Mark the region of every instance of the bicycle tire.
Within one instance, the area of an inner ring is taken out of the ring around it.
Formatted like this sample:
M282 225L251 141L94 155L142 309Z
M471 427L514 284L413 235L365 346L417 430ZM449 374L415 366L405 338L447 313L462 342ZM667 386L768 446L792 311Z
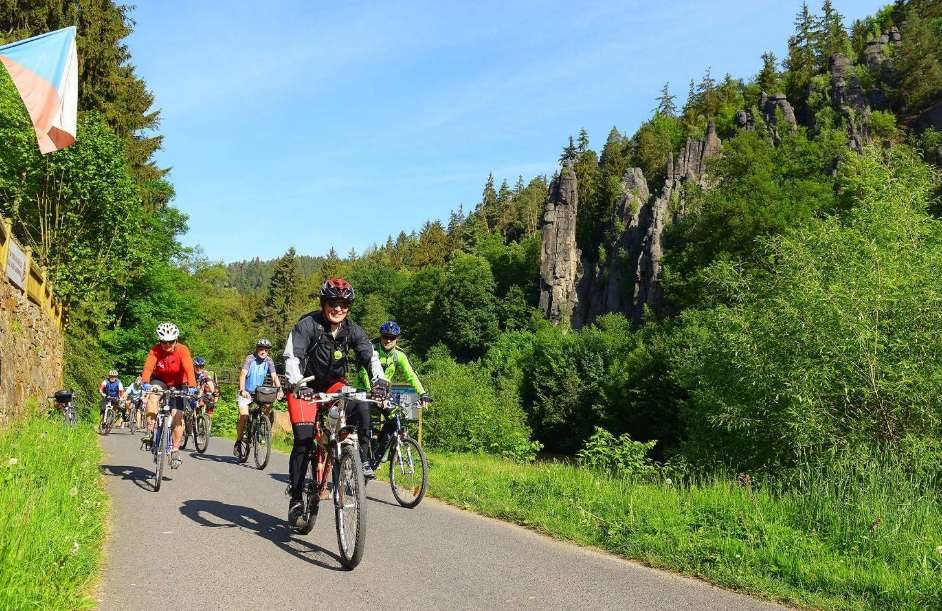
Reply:
M201 454L206 452L208 447L210 422L208 416L205 414L201 414L196 418L194 441L197 452Z
M136 407L132 407L129 412L130 421L129 426L130 434L135 435L137 431L137 420L138 416Z
M157 452L156 459L154 487L154 492L159 492L161 486L163 469L166 457L166 443L167 435L170 435L170 418L166 417L160 431L159 437L156 441Z
M390 462L389 477L391 490L398 503L402 506L408 508L415 508L423 499L428 487L428 464L426 455L417 441L409 437L405 437L400 440L399 444L392 443L390 449ZM417 469L421 469L420 477L415 477Z
M111 430L111 423L110 412L111 408L109 404L106 408L104 412L101 416L98 429L99 434L104 435L108 435Z
M348 569L353 569L360 563L365 549L366 533L366 501L365 482L361 460L354 444L346 444L342 446L340 461L335 467L334 476L334 490L335 524L342 565ZM343 509L353 507L356 513L348 520Z
M270 458L271 448L271 438L272 436L270 420L264 415L259 418L253 439L255 464L259 470L264 470L268 463Z

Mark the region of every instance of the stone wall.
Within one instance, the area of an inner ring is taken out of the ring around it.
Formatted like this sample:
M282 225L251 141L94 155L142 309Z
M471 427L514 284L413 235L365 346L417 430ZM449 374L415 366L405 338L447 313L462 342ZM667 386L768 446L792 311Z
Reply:
M28 299L25 293L6 281L5 277L0 276L0 425L23 412L26 407L26 398L37 397L41 401L62 385L63 357L63 337L54 320L50 319L40 306Z

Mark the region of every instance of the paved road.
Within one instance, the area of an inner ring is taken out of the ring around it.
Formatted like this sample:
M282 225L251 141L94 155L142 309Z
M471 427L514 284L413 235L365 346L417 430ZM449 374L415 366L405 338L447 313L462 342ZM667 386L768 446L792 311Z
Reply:
M147 453L140 451L137 439L119 430L100 440L106 455L102 468L112 500L112 525L107 550L107 567L99 596L101 609L301 609L327 604L336 608L473 609L514 608L609 609L769 609L773 606L687 579L543 537L521 528L458 510L427 498L417 509L408 510L396 505L387 485L376 481L369 485L367 546L363 562L353 571L345 571L339 563L332 511L322 511L312 534L302 538L285 527L287 456L275 452L266 471L235 463L228 440L213 437L207 455L185 452L184 464L154 494L149 483L152 464Z

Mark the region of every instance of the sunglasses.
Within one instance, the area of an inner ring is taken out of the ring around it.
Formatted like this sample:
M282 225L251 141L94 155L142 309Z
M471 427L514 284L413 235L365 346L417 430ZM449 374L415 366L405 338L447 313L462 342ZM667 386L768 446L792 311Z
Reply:
M398 336L387 335L383 335L381 336L383 341L393 341L397 340Z
M330 301L332 302L327 302L326 307L333 310L341 310L345 311L350 309L350 303L346 301Z
M176 343L176 340L166 341L161 340L159 343L162 345L168 346L173 345Z

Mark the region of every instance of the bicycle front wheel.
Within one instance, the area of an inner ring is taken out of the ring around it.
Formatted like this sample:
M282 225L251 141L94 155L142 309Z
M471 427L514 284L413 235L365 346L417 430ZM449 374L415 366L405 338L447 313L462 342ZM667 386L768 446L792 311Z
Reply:
M428 484L428 463L424 452L416 440L407 437L401 439L398 444L394 442L390 450L390 485L394 496L399 504L408 508L414 508L423 500Z
M239 451L238 461L240 464L247 462L252 442L254 428L251 419L246 422L242 437L242 442Z
M131 435L135 435L137 431L137 419L138 421L137 408L133 406L129 411L129 429Z
M342 446L340 461L336 468L334 485L335 523L342 564L348 569L354 569L360 562L364 552L366 536L366 517L365 484L361 461L356 447L351 444Z
M254 437L254 458L256 466L259 470L263 470L267 465L269 461L271 449L271 425L268 417L263 415L259 418Z
M167 440L170 433L170 418L165 418L162 426L158 429L159 433L153 443L153 447L156 448L154 457L155 461L154 491L158 492L161 486L163 470L167 452L166 453Z
M207 450L208 446L210 425L208 416L205 414L201 414L196 418L195 429L195 445L198 452L202 454Z

